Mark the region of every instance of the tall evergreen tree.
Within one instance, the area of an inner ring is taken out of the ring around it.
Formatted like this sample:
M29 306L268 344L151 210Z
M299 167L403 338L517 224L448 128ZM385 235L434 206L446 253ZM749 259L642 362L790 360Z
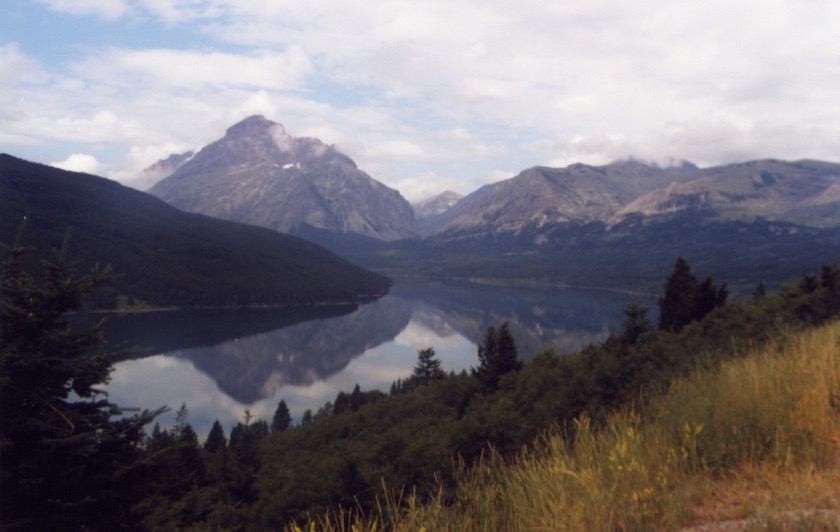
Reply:
M701 320L716 308L725 305L728 298L728 290L725 282L721 287L716 286L711 277L706 277L702 283L698 282L686 260L681 257L675 263L674 269L666 282L664 295L659 299L660 316L659 321L659 329L671 332L678 332L689 323Z
M658 329L676 333L691 321L694 312L695 296L697 292L698 282L685 258L679 257L676 262L672 272L666 281L664 293L659 300L659 308L660 312Z
M412 384L425 385L437 380L441 380L445 377L445 373L442 368L440 360L436 359L436 354L433 348L425 348L417 351L418 359L417 363L414 368L411 378Z
M6 256L0 267L0 431L0 530L109 529L131 521L130 508L133 502L133 484L140 481L138 465L143 457L143 427L161 411L147 412L124 419L120 408L109 402L95 386L108 380L115 354L105 351L102 343L101 322L91 328L76 325L74 311L79 310L85 297L107 276L107 271L94 270L89 276L76 277L67 257L67 238L52 262L44 262L46 281L40 286L21 266L22 259L30 250L21 246L20 239L12 246L0 246Z
M212 426L203 447L209 453L214 454L226 447L227 442L223 428L217 418Z
M281 432L286 430L291 425L291 417L289 409L285 401L281 399L274 414L271 427L271 432Z
M498 386L499 379L507 373L521 369L521 362L518 358L518 351L507 322L504 322L497 330L494 326L490 326L485 333L483 344L479 346L478 351L479 364L478 368L473 368L473 373L485 387L494 391Z

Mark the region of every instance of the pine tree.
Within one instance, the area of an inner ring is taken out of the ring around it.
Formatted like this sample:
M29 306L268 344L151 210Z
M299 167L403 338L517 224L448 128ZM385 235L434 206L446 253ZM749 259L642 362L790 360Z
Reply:
M227 442L223 428L217 418L212 426L203 447L209 453L214 454L226 447Z
M73 312L80 309L84 299L107 277L107 270L94 269L90 275L77 278L67 258L67 238L52 262L43 262L47 278L41 286L21 266L22 259L31 250L20 246L20 237L14 246L0 246L6 257L0 268L0 436L0 529L110 529L133 519L129 514L133 499L132 486L141 480L138 465L143 457L143 427L163 410L125 417L119 407L109 402L96 386L108 380L115 354L106 351L102 343L101 322L91 327L77 326Z
M672 272L666 281L664 294L659 300L660 315L658 329L676 333L692 321L698 284L697 278L693 274L687 261L680 256L676 262Z
M411 378L411 383L418 385L425 385L437 380L441 380L445 377L445 373L439 360L435 358L436 354L433 348L417 349L418 361L414 368Z
M674 269L666 282L664 295L659 299L660 316L659 321L659 329L671 332L678 332L685 326L693 321L699 321L715 309L725 305L728 298L728 289L725 283L721 286L717 287L711 277L706 277L702 283L698 282L687 262L681 256L675 263Z
M185 403L184 402L176 413L175 424L173 430L177 435L184 431L185 427L188 426L188 419L189 415L188 410Z
M289 409L285 401L281 399L274 414L271 427L271 432L281 432L287 429L291 423L291 417Z
M494 326L490 326L485 333L483 344L478 347L479 368L473 368L473 374L487 389L494 390L498 387L499 380L503 375L521 369L521 363L518 359L518 354L515 342L510 332L508 323L504 322L497 330Z

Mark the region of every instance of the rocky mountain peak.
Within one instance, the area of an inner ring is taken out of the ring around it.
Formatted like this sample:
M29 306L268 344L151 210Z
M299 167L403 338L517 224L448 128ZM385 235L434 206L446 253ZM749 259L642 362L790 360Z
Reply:
M285 136L285 130L281 124L268 120L262 115L252 115L229 127L226 131L225 137L246 136L252 136L261 132L279 128Z
M311 238L323 232L357 235L386 240L392 240L413 235L414 217L410 205L398 192L376 181L360 170L350 158L315 138L300 138L289 135L283 126L256 114L228 127L224 137L207 145L174 172L150 189L151 193L181 209L226 219L262 226Z
M448 190L413 204L412 205L416 219L419 220L433 216L442 214L456 204L463 196L456 192Z

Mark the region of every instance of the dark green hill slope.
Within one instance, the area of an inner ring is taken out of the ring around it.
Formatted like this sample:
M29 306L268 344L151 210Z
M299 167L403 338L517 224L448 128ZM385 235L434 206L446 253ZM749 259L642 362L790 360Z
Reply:
M331 301L355 302L384 293L391 284L387 278L360 268L309 242L269 230L182 212L151 196L106 179L86 174L69 172L0 154L0 242L12 243L25 216L29 214L23 244L35 246L39 257L49 257L50 250L59 246L67 230L71 228L70 256L82 260L81 268L87 268L95 261L111 264L120 277L111 282L115 291L154 305L198 306L309 303Z

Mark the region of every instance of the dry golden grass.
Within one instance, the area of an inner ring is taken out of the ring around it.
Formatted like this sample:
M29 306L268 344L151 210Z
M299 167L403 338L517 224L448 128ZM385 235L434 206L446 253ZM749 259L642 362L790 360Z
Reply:
M455 493L420 506L413 497L397 497L387 492L379 511L369 517L346 514L318 522L318 530L499 530L674 530L695 525L697 530L840 530L836 512L840 511L840 322L791 337L782 347L771 347L725 364L717 371L699 373L674 384L670 392L641 413L621 412L614 415L604 429L595 431L585 417L575 421L575 441L570 444L557 434L547 436L510 466L492 455L462 475Z

